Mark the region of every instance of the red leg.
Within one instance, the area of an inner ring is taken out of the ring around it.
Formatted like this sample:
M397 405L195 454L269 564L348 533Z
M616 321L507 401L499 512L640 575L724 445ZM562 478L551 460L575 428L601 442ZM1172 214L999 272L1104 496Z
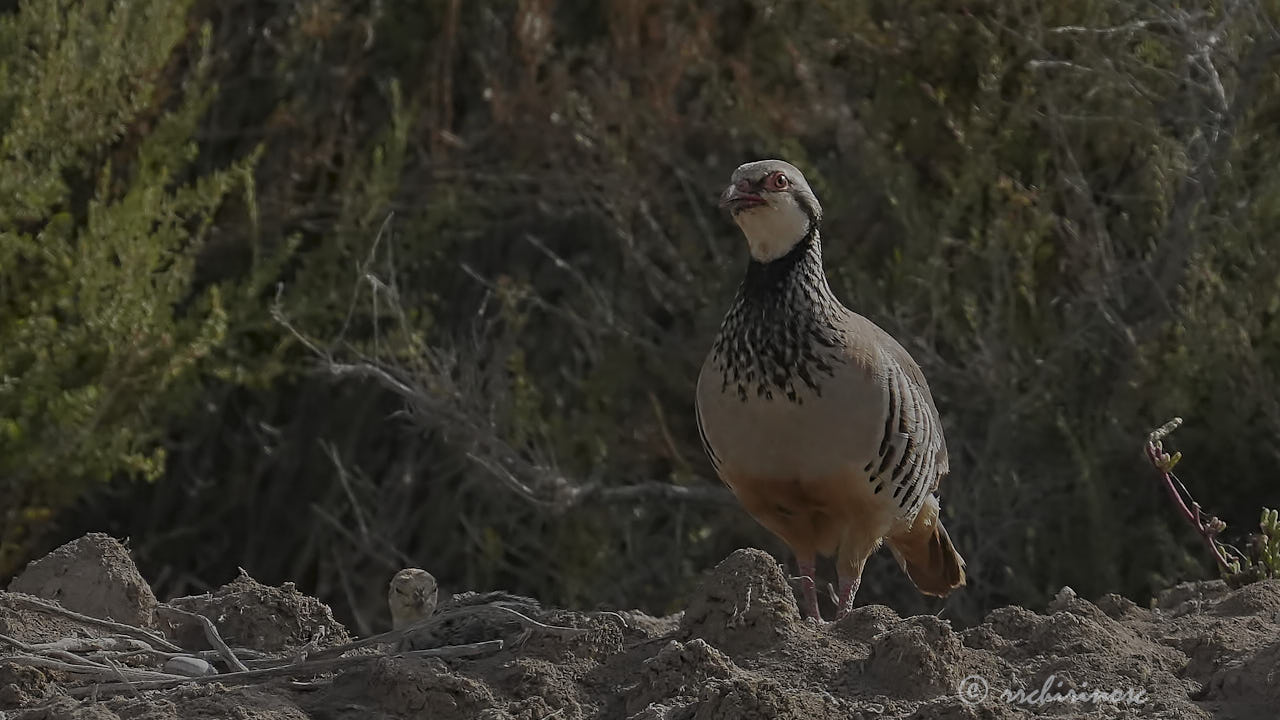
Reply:
M860 584L860 576L849 578L842 578L840 596L836 618L837 621L843 618L853 609L854 599Z
M838 550L837 573L839 580L840 594L836 618L838 620L846 616L853 608L855 596L860 585L861 577L867 559L878 543L873 541L869 542L866 534L860 535L850 532L845 538Z
M815 557L811 555L804 557L796 555L801 588L800 609L802 617L815 620L819 623L823 622L819 610L815 578L816 572L815 568L816 562Z

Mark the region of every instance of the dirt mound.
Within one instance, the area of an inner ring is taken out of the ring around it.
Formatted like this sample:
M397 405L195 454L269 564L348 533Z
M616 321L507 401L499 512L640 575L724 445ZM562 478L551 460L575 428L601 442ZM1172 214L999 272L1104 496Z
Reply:
M150 587L138 571L124 546L115 539L100 533L91 533L56 549L32 563L10 583L8 590L57 601L65 608L95 617L111 619L133 625L152 626L152 615L157 603Z
M737 550L718 565L700 585L681 620L680 631L688 637L700 637L714 645L737 649L757 648L771 645L780 638L795 633L800 623L796 601L781 567L774 558L758 549Z
M179 599L155 608L166 640L146 634L140 619L132 630L68 613L47 600L68 598L66 585L37 584L54 597L0 593L0 650L0 707L12 718L105 720L250 717L260 720L398 718L509 720L627 718L631 720L796 719L832 718L999 719L1043 715L1062 717L1269 718L1280 699L1280 582L1264 581L1233 590L1216 581L1172 587L1147 607L1113 595L1089 603L1065 587L1042 614L1014 606L993 611L980 626L961 630L934 616L901 617L885 606L863 605L840 622L822 626L800 620L786 574L773 558L757 550L741 550L709 572L682 614L657 619L635 611L585 613L545 608L531 600L501 593L466 593L442 600L436 614L413 628L353 643L322 602L286 585L274 589L242 576L212 594ZM59 550L58 564L83 567L97 557L107 567L91 577L132 577L100 535ZM206 662L221 673L211 677L176 678L160 673L161 661L178 655ZM115 671L131 676L131 686L105 671L104 658L115 658ZM209 617L214 632L177 609ZM103 593L123 598L126 590L103 587ZM247 667L236 673L227 654Z
M290 582L277 587L263 585L242 572L240 576L212 593L173 599L158 609L163 631L185 649L211 649L206 632L200 624L177 613L166 612L171 608L207 617L213 621L223 639L229 643L268 652L287 650L311 644L317 647L327 647L347 642L351 640L345 628L335 620L329 607L315 598L301 594Z

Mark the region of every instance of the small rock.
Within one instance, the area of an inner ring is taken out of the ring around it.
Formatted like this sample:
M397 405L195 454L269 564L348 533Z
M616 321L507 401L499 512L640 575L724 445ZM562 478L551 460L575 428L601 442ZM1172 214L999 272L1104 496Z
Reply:
M1053 599L1048 606L1049 612L1058 612L1067 611L1071 606L1078 596L1070 586L1063 586L1055 595Z
M190 656L175 656L165 662L162 669L166 673L188 677L200 677L219 674L217 670L208 662L202 659Z

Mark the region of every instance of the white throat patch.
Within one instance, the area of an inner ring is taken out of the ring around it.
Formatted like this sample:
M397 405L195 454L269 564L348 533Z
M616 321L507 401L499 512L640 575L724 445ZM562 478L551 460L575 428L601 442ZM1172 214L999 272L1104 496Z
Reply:
M746 237L751 255L757 261L767 263L784 256L805 236L809 228L809 218L789 193L778 197L774 202L746 210L733 217Z

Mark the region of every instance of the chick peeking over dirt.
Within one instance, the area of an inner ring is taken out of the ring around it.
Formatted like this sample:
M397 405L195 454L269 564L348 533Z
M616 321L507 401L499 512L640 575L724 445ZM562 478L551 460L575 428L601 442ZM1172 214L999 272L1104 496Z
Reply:
M388 593L388 602L392 620L393 630L399 630L410 626L428 617L434 612L437 602L438 586L434 577L426 571L418 568L407 568L398 572L391 580Z

